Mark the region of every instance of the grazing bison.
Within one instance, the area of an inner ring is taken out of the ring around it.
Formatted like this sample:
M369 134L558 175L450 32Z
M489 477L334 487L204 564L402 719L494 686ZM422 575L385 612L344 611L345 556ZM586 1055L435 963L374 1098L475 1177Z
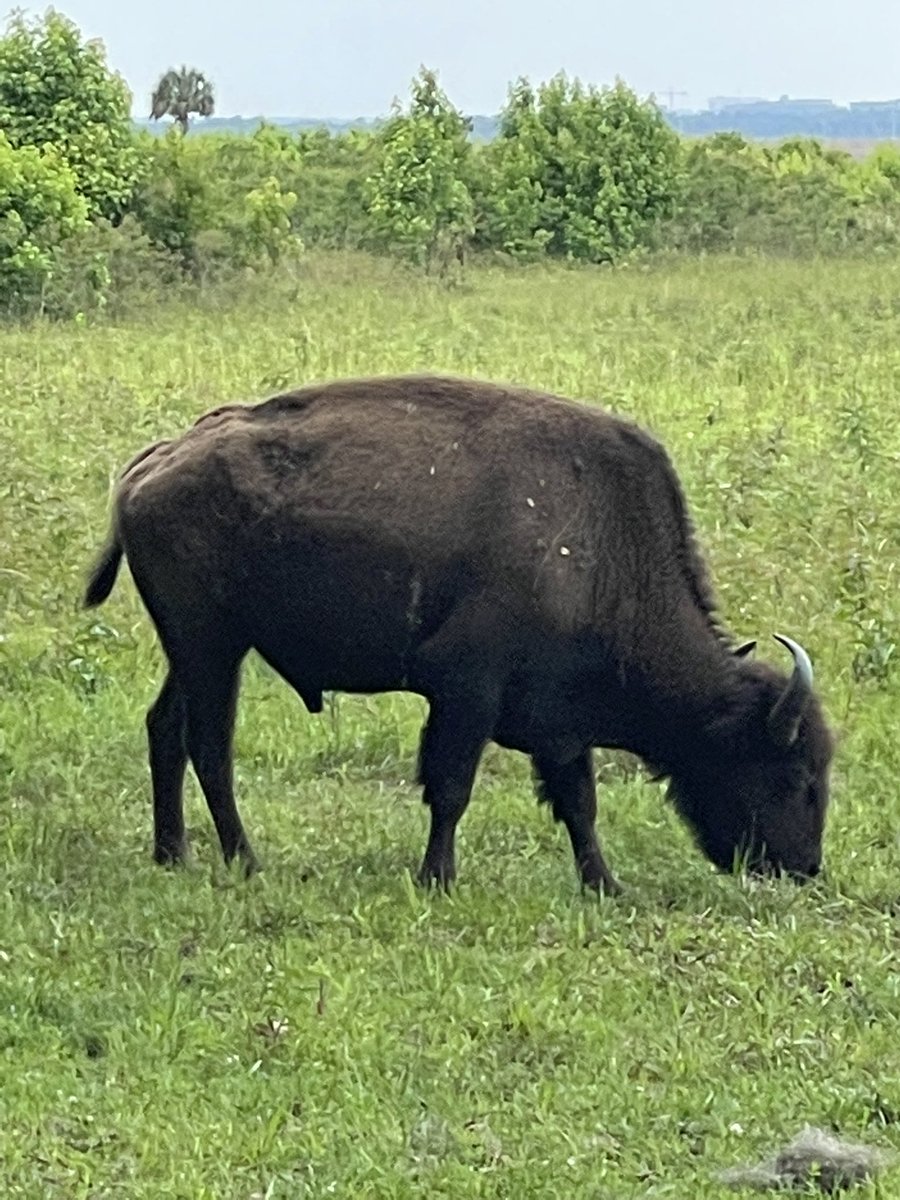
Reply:
M519 388L437 377L356 379L305 388L253 406L229 405L203 416L182 437L147 448L126 468L119 482L111 537L89 581L85 603L96 606L110 594L123 553L169 659L169 673L147 719L157 862L178 862L186 852L181 783L189 755L207 799L226 861L238 854L249 872L256 864L232 794L232 736L240 663L252 647L293 686L311 712L321 711L323 691L412 691L429 701L418 766L432 823L419 878L446 885L455 877L454 838L487 740L531 755L541 795L567 829L583 884L610 892L618 889L596 839L592 746L631 750L669 780L671 797L705 854L723 870L742 857L751 869L811 876L819 870L832 745L803 648L776 634L795 659L790 678L731 647L714 616L714 600L676 475L661 445L634 426L595 409Z

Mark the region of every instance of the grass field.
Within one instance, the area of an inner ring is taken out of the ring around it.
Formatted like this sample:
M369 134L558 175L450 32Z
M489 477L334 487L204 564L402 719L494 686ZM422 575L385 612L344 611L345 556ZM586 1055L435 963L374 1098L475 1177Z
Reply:
M0 915L0 1192L5 1197L249 1200L253 1197L720 1197L715 1171L764 1153L809 1121L900 1151L900 833L896 560L900 539L900 264L696 263L614 273L541 269L476 273L450 291L363 259L310 259L302 275L265 295L174 307L116 327L40 327L0 332ZM426 813L410 780L422 707L413 697L338 698L316 719L259 662L248 662L238 718L238 801L266 871L247 883L221 868L209 818L192 779L188 796L194 865L174 873L153 867L143 715L161 680L161 656L126 571L104 609L80 611L83 575L105 533L110 480L132 453L223 401L252 399L317 377L432 368L518 381L601 402L644 422L667 442L687 490L730 628L787 666L770 632L788 632L806 644L839 739L824 880L806 888L719 876L701 859L655 785L625 760L598 753L602 833L624 896L602 901L579 894L566 836L534 802L526 761L490 748L459 841L460 884L451 898L421 894L410 882L425 843ZM858 1195L900 1196L898 1171Z

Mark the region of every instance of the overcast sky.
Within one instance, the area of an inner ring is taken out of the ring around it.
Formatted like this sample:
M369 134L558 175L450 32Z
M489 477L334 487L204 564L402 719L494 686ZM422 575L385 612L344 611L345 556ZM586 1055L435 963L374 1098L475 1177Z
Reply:
M184 63L202 68L215 83L219 115L371 117L386 112L394 95L407 96L409 81L422 63L436 69L450 98L467 113L493 114L503 103L508 82L523 74L538 83L561 70L592 83L610 83L617 74L641 94L686 91L675 98L676 106L704 107L710 95L830 97L840 101L900 97L900 0L605 0L210 0L159 5L135 0L56 0L56 7L76 22L85 35L104 39L111 64L125 76L135 96L135 113L146 116L150 89L165 68ZM44 11L45 5L25 4L27 11Z

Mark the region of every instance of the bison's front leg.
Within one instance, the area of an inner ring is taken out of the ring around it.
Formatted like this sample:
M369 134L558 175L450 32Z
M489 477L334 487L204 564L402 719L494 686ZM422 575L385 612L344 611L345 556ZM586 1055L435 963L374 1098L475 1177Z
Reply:
M607 894L615 894L622 890L605 863L596 835L595 824L597 808L591 751L587 750L572 761L563 763L548 757L534 755L533 762L538 778L541 798L552 805L554 818L564 823L569 834L577 867L584 885Z
M468 804L480 755L489 736L490 720L479 705L446 701L433 701L421 742L419 764L419 780L424 786L423 800L431 809L430 833L418 880L425 886L436 884L447 890L456 877L454 845L456 827Z

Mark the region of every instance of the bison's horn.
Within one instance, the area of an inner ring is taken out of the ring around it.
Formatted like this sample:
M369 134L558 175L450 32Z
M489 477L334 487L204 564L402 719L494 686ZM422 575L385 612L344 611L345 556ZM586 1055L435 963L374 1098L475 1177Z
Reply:
M794 670L787 686L770 712L768 720L768 730L775 743L784 748L790 747L796 739L804 709L812 693L813 671L809 657L803 647L788 637L775 633L774 638L790 651L794 660Z
M752 653L757 644L756 640L752 640L742 644L733 650L734 657L741 658L745 657Z

